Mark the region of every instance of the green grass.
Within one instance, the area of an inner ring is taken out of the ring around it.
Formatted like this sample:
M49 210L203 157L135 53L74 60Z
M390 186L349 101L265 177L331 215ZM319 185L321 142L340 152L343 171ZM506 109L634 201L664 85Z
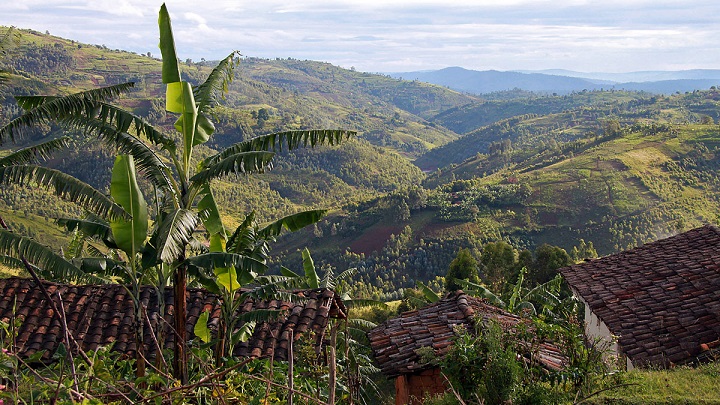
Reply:
M604 391L597 396L589 399L586 403L591 404L620 404L624 405L647 404L720 404L720 363L712 363L695 368L681 367L669 370L659 370L645 371L635 370L618 375L614 380L615 385L628 384L619 388Z

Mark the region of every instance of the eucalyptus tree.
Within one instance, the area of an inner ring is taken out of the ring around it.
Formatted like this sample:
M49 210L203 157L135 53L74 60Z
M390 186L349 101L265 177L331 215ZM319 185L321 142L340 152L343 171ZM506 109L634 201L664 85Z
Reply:
M86 184L65 174L35 165L26 164L0 168L0 184L34 182L78 203L95 214L110 221L117 230L132 239L122 250L134 261L141 256L138 266L157 271L159 285L172 279L175 301L174 324L175 341L173 365L176 377L183 383L187 382L186 325L185 300L177 298L185 296L189 268L188 247L194 239L193 234L202 223L210 235L211 250L226 264L213 267L232 273L233 267L243 262L227 250L228 235L219 219L219 210L212 195L211 182L216 179L241 173L261 172L270 168L275 151L325 144L337 144L354 134L350 131L334 130L286 131L261 136L237 143L195 164L194 148L208 141L215 130L210 119L212 108L217 105L233 78L234 70L240 58L235 51L219 62L202 84L194 86L182 79L168 11L163 3L159 13L160 47L162 55L162 80L166 85L166 110L178 116L174 125L177 135L168 134L137 116L107 101L133 87L133 82L61 96L25 96L16 98L25 113L0 129L0 144L20 138L26 128L49 122L55 122L97 138L117 148L120 154L132 157L132 164L152 185L157 209L147 238L137 226L142 220L134 210L137 197L127 196L125 205L106 197ZM314 212L274 224L275 230L317 220ZM123 188L127 189L135 170L129 170L130 159L124 158L128 169ZM216 279L226 273L216 271Z

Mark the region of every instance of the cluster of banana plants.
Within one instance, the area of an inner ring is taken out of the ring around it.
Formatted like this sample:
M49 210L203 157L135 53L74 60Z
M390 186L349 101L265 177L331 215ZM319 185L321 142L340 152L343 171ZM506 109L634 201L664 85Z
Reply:
M0 161L0 184L37 184L82 207L89 213L85 219L61 219L60 223L78 236L72 253L64 257L33 241L5 229L0 230L0 253L9 261L26 260L46 277L68 282L121 282L128 287L136 305L136 322L143 322L138 288L142 285L155 285L161 298L166 287L173 285L176 297L184 297L189 276L222 295L224 324L221 333L220 354L226 353L240 336L228 334L239 321L253 321L269 315L255 314L255 319L238 319L232 316L237 309L240 286L254 285L256 294L272 292L279 281L263 274L267 268L268 243L284 229L293 231L319 220L325 211L308 211L289 216L262 227L255 222L252 213L233 233L225 229L212 190L212 180L242 173L255 173L270 169L275 152L284 149L340 143L355 133L343 130L287 131L260 136L233 145L194 164L194 148L208 141L214 133L211 114L232 80L240 56L235 51L217 64L203 84L195 86L182 79L168 11L163 4L159 13L160 47L162 54L162 81L167 85L166 110L177 115L174 135L153 126L140 117L112 103L112 99L133 87L133 82L61 96L25 96L16 98L24 113L0 128L0 144L21 138L29 127L56 122L71 131L81 130L85 137L94 137L118 150L113 168L109 196L71 176L39 164L51 151L69 145L69 138L60 138L14 153ZM176 298L173 373L183 384L188 381L185 330L185 301ZM149 210L146 198L138 184L139 174L151 184L155 210ZM195 232L203 227L207 234L207 245L196 239ZM144 371L144 361L138 357L138 374Z

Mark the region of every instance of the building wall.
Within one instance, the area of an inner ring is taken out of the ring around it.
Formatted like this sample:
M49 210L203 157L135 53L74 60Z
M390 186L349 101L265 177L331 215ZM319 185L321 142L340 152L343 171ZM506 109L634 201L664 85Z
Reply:
M613 356L616 358L625 360L625 370L632 370L634 367L631 361L622 354L621 349L617 343L617 337L614 337L608 327L590 308L586 301L580 295L573 291L576 298L580 300L584 307L584 319L586 336L592 341L596 341L599 345L599 349L609 351L609 356Z
M436 368L428 369L415 374L405 374L397 377L395 382L396 388L396 405L417 405L422 404L424 398L430 396L444 393L447 389L444 378L441 374L440 368Z

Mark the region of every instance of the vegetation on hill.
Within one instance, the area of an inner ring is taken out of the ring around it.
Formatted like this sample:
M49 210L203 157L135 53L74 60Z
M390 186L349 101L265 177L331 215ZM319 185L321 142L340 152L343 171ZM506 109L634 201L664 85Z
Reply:
M412 192L402 191L360 204L346 206L346 210L320 224L311 243L318 255L332 265L365 267L368 260L379 269L389 269L376 277L375 271L368 271L363 280L381 289L379 293L396 291L398 286L411 286L417 281L427 282L442 275L459 248L474 247L479 251L486 242L501 240L509 242L519 249L532 249L544 243L559 246L569 251L582 240L591 241L601 255L612 253L704 224L718 222L718 125L714 123L718 112L717 90L711 90L663 98L639 98L631 101L584 107L556 114L520 116L501 121L437 149L468 154L467 149L481 145L480 134L490 146L488 153L473 153L470 158L430 174L421 187ZM366 256L346 263L337 259L345 251ZM279 247L291 253L294 243L282 240ZM395 241L402 232L409 234L399 246ZM430 263L421 257L426 254L433 259Z
M198 156L207 156L238 141L284 128L297 129L336 125L361 131L359 139L341 148L321 148L283 153L277 157L275 170L259 176L220 180L215 184L222 214L229 224L238 225L249 208L256 207L258 220L268 221L314 205L336 209L332 215L306 234L283 237L275 250L281 258L296 257L302 241L308 241L320 260L331 266L360 266L375 252L381 258L368 267L387 266L394 275L365 291L391 291L442 275L460 247L474 247L479 253L487 242L506 240L520 251L548 243L569 250L581 240L592 241L602 255L706 222L715 222L715 124L720 118L716 89L666 97L619 91L584 91L561 96L539 96L521 92L490 93L485 101L435 86L342 69L326 63L288 59L244 58L222 106L214 111L218 130L210 142L198 148ZM35 32L19 30L21 35L9 54L17 56L5 68L13 73L3 92L2 114L7 119L19 113L9 96L10 92L70 91L130 79L139 80L135 90L119 103L167 129L173 121L165 114L157 69L160 62L152 57L70 41ZM77 142L75 148L57 155L48 163L98 187L108 183L111 167L111 153L92 144ZM198 83L214 64L187 60L182 69L190 82ZM22 204L38 205L51 218L65 215L59 202L45 203L23 200ZM19 224L20 200L5 196L10 218ZM356 275L371 285L379 281L371 270ZM41 233L55 244L63 239L58 232ZM408 240L399 245L394 239L410 228ZM37 142L44 131L28 134L27 143ZM424 176L417 167L436 170ZM340 259L364 254L363 260Z
M351 268L335 286L358 297L402 301L401 308L410 309L429 289L439 292L452 283L447 274L458 254L477 274L461 278L486 285L500 297L513 292L516 285L532 288L551 280L557 268L585 258L619 251L709 222L717 224L720 207L720 92L716 89L664 96L622 91L583 91L560 96L541 96L520 91L490 94L482 99L427 84L353 71L312 60L243 58L222 105L206 111L217 125L213 138L195 145L184 167L192 168L229 146L281 130L305 130L321 127L339 127L358 131L358 138L342 145L277 152L274 170L253 176L230 175L212 181L215 212L226 228L247 229L255 219L254 232L287 215L314 207L331 208L329 216L310 227L292 234L266 233L262 246L276 238L269 264L277 272L308 270L307 246L326 275ZM0 124L22 113L12 95L63 94L131 81L137 82L117 104L170 134L176 117L166 113L160 59L18 29L0 53ZM80 218L86 213L49 192L27 184L9 184L0 188L0 213L9 228L59 252L79 240L77 232L65 233L55 218ZM64 131L56 122L44 121L26 132L17 144L0 144L0 158L64 132L72 145L47 157L47 166L72 175L108 195L116 150L92 141L79 129ZM184 81L199 86L219 63L187 60L180 64ZM157 167L176 163L158 145L147 149L158 155ZM599 404L622 400L608 393L598 397ZM140 177L139 188L151 191L153 180ZM651 374L628 374L628 382L650 378ZM531 399L534 391L522 391L515 398ZM242 398L261 397L263 389L256 389ZM629 398L646 398L628 388ZM523 389L544 389L550 381ZM174 133L167 141L178 142L182 136ZM151 217L164 207L149 207ZM139 174L153 174L148 165ZM379 312L378 321L391 312ZM270 367L266 362L251 367Z

